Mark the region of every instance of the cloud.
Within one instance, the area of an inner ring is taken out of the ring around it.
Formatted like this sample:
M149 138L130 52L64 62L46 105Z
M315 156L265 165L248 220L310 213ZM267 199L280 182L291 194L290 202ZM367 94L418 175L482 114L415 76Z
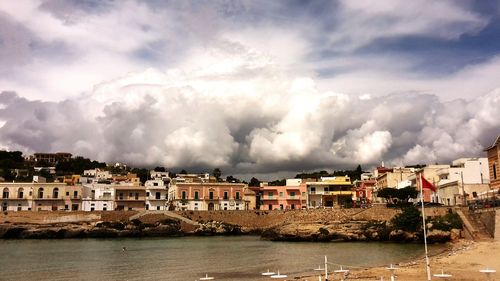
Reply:
M359 164L366 166L380 163L409 164L449 161L457 157L482 155L481 149L495 138L500 126L496 113L499 103L498 77L500 60L494 46L487 52L471 48L495 32L493 15L482 14L467 1L422 1L407 3L392 0L374 3L370 1L208 1L203 3L186 1L122 1L118 2L41 0L0 2L0 92L0 145L5 148L22 150L29 153L37 151L67 151L109 162L116 161L145 166L164 165L170 168L210 169L217 166L228 172L261 174L314 169L352 168ZM445 54L448 61L462 61L451 68L442 65L436 73L434 59Z
M461 156L483 156L482 148L491 142L491 131L498 133L500 122L495 114L500 102L500 89L469 100L440 101L436 95L413 93L367 98L320 90L313 78L296 76L281 69L270 59L264 55L223 45L209 50L221 65L189 65L189 71L174 69L165 72L151 69L101 83L85 94L59 102L44 102L23 98L12 92L3 92L0 96L0 120L5 123L0 129L1 146L11 149L18 149L26 152L45 151L66 151L109 162L121 162L142 166L163 165L173 170L184 168L201 171L220 167L227 173L250 174L318 169L351 168L359 164L368 167L384 161L389 164L446 163Z

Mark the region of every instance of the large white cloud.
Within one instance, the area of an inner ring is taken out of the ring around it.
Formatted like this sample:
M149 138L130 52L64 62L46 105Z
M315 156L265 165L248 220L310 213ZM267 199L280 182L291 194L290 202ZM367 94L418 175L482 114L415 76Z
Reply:
M299 77L282 70L270 59L263 55L240 49L222 47L210 49L221 65L211 63L192 68L163 71L151 69L101 83L83 95L60 102L31 101L6 91L0 95L0 120L5 122L0 132L3 147L31 152L40 151L67 151L110 162L116 161L145 166L164 165L171 169L188 168L199 170L221 167L224 171L241 174L307 170L321 168L349 168L361 164L365 166L375 165L381 162L399 164L446 162L461 156L482 156L482 147L490 142L491 132L499 133L500 123L495 112L500 105L500 91L496 90L473 99L442 102L436 96L419 94L389 95L375 98L366 96L359 98L339 93L320 91L311 77Z

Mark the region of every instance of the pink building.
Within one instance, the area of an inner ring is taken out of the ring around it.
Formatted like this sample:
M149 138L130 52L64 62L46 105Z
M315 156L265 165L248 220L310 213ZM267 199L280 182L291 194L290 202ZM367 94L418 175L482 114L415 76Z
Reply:
M358 203L371 203L373 197L372 193L374 189L376 184L376 180L374 179L366 179L364 180L359 180L355 182L356 200L357 198Z
M300 185L292 186L265 186L261 187L262 196L261 201L262 201L261 210L273 210L278 209L282 210L287 209L299 209L307 207L307 189L305 183L301 183Z

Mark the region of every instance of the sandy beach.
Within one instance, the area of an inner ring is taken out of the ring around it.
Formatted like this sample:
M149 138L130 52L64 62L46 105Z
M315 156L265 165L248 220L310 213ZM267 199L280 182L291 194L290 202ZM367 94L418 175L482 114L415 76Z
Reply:
M491 275L491 280L500 280L500 241L489 241L475 242L467 240L459 240L451 246L449 250L435 256L430 257L431 271L432 275L440 273L442 269L445 273L453 275L448 279L438 278L433 276L431 280L455 280L472 281L487 280L486 275L478 271L487 267L496 269L497 273ZM427 280L425 268L425 259L423 258L412 262L396 265L398 269L396 273L397 280L413 281L414 280ZM377 267L366 269L353 269L345 280L381 280L381 276L386 280L390 280L390 272L386 269L382 267ZM318 276L308 276L297 280L318 280ZM334 273L333 278L329 275L329 280L340 280L340 275Z

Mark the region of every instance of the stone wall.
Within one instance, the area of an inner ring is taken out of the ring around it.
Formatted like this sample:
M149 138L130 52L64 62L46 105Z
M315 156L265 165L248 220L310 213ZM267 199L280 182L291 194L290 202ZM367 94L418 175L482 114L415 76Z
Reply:
M478 216L480 220L484 225L488 233L493 236L495 233L495 227L496 223L495 222L496 214L495 210L485 210L479 212Z
M176 213L192 220L201 222L216 221L237 225L250 228L267 228L280 224L290 222L319 223L334 222L347 222L351 220L360 220L369 221L373 220L382 221L389 221L400 209L380 207L366 209L319 209L297 210L282 210L264 211L260 210L250 211L184 211ZM132 211L106 211L86 212L42 211L40 212L28 211L4 212L0 213L0 223L16 223L45 224L100 221L123 221L127 219L138 212ZM448 212L448 208L426 208L426 216L444 215Z

